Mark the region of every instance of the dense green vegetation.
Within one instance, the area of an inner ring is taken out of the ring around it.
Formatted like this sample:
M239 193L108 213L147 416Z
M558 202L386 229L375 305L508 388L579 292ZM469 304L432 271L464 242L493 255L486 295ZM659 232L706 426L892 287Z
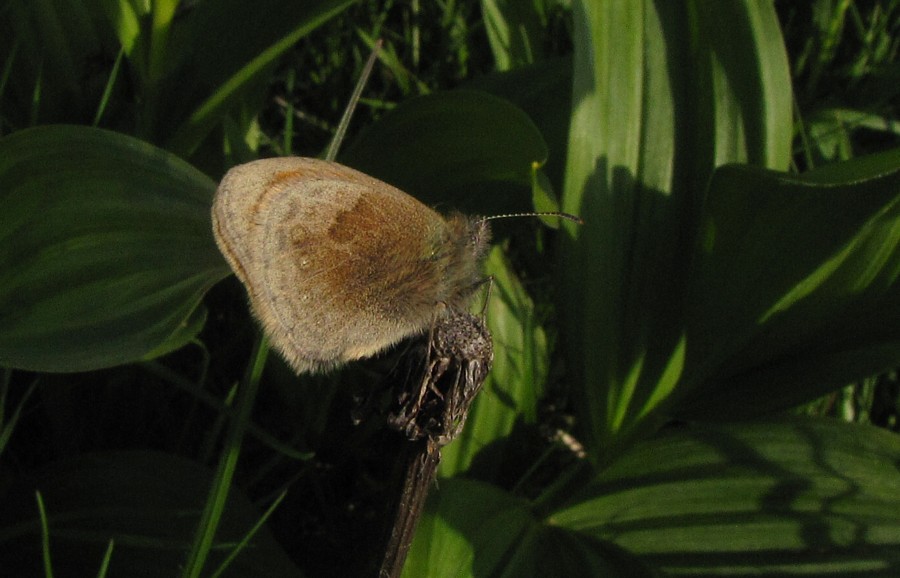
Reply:
M895 576L900 574L900 143L900 1L847 2L503 0L425 2L178 0L6 0L0 10L0 566L23 576L342 576L371 574L396 444L373 419L352 425L356 395L386 381L404 348L325 376L295 376L274 353L267 358L243 291L214 244L208 212L216 181L233 165L263 156L322 155L376 37L385 45L338 160L389 182L432 205L483 215L559 207L586 220L554 230L532 221L498 223L485 271L495 279L486 314L495 342L495 366L459 440L445 449L439 480L407 561L404 576L798 575Z

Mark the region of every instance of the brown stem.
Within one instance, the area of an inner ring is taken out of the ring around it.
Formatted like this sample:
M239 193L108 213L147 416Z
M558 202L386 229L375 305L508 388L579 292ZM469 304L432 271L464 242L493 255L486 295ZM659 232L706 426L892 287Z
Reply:
M434 481L440 459L440 452L436 444L426 439L406 443L406 447L401 457L404 473L400 490L396 494L398 498L393 509L393 522L378 576L380 578L399 578L414 536L415 530L424 508L428 493Z
M395 404L387 425L407 437L400 452L399 465L403 471L397 497L388 515L392 523L377 578L399 578L429 491L435 479L442 446L450 442L460 433L469 410L491 367L493 356L491 337L482 320L462 310L447 308L435 321L427 344L417 356L413 366L419 368L409 374L417 377L408 380L395 394Z

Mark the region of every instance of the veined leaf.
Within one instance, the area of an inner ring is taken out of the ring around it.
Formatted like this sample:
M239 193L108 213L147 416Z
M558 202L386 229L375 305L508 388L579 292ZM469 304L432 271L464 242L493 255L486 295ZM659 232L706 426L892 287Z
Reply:
M183 331L206 289L230 273L212 238L209 213L214 182L173 155L132 138L103 130L53 125L19 132L0 140L0 196L3 208L0 224L0 365L46 371L80 371L138 360L152 352L170 350L169 339L184 343L200 326L192 322L190 335Z
M612 542L668 575L686 576L779 574L825 576L894 576L900 569L900 474L896 466L900 457L900 437L876 428L825 420L772 421L715 428L693 427L673 429L630 449L602 475L550 515L546 522L599 540Z
M707 181L716 165L740 160L784 169L789 159L791 97L789 71L775 13L770 3L734 0L715 3L687 0L679 2L575 2L575 49L573 105L563 209L586 219L583 228L564 224L569 241L561 246L565 288L563 298L565 349L586 444L602 462L613 457L620 445L657 427L667 397L679 394L671 379L685 354L690 355L692 343L684 341L684 295L688 281L690 257Z
M688 301L688 352L691 380L698 389L681 407L683 416L726 419L786 408L808 401L848 382L896 367L900 358L900 151L844 163L798 177L734 166L720 168L711 183Z
M718 427L676 427L630 447L604 471L577 490L542 503L541 508L488 484L462 479L443 480L429 503L429 512L411 550L405 576L515 576L523 578L563 575L576 577L676 575L687 576L780 574L822 576L894 576L900 569L900 473L896 468L900 455L900 437L880 429L824 419L767 421Z

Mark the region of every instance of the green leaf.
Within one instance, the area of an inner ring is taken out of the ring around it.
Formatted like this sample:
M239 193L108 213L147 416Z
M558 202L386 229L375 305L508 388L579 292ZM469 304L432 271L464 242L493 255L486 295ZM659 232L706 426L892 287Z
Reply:
M221 0L200 3L190 14L185 26L177 30L170 57L178 66L168 72L170 76L165 92L160 97L160 103L171 103L179 115L177 127L166 147L187 157L250 88L263 88L260 78L278 58L305 36L352 4L354 0L321 0L298 2L290 0L264 0L253 2L238 0ZM185 95L185 87L191 91Z
M572 109L572 57L546 59L528 66L500 73L487 74L473 79L465 84L465 88L480 90L508 100L523 110L538 128L547 144L549 155L546 163L541 166L548 174L555 187L562 186L569 126Z
M81 127L51 126L19 132L0 140L0 198L4 209L0 221L0 365L46 371L81 371L133 361L188 341L200 327L192 313L206 290L230 272L212 240L209 212L214 183L175 156L132 138L102 130Z
M429 499L428 510L421 520L403 572L403 577L492 575L500 566L507 551L526 535L534 523L534 516L529 512L528 502L482 482L455 478L441 481L439 491L433 492Z
M519 185L525 194L531 185L531 167L534 162L542 163L547 158L547 148L540 133L525 113L507 101L478 91L456 90L407 100L367 129L341 156L341 162L386 181L427 203L434 204L452 194L455 208L465 209L477 207L484 215L510 212L510 203L496 193L497 183L501 180ZM520 198L527 208L528 195L524 194ZM487 187L476 187L480 184L489 183Z
M684 404L683 415L728 419L789 407L814 398L851 381L893 368L900 360L900 149L892 153L837 165L799 177L736 166L724 167L717 171L711 183L688 300L688 363L692 381L701 388Z
M759 422L719 427L674 427L628 449L608 468L546 513L500 489L484 483L460 479L443 480L433 496L409 556L405 576L625 576L665 575L708 576L764 574L895 576L900 569L900 471L900 437L880 429L824 419L801 419Z
M458 439L443 449L439 475L448 477L466 470L478 459L477 474L481 479L496 479L506 456L510 455L507 438L517 422L532 424L537 422L537 407L549 369L549 352L545 333L536 320L533 302L514 273L501 248L495 245L491 251L486 262L485 273L493 278L485 317L493 337L494 351L493 368L470 410L465 426Z
M488 484L464 479L443 479L431 501L410 553L405 576L591 576L606 575L639 576L660 572L666 575L709 576L764 574L827 576L895 576L900 569L900 471L900 437L880 429L825 419L786 419L717 427L702 426L674 427L633 446L579 490L570 490L545 514L526 501Z
M482 0L481 4L484 25L494 57L496 69L503 71L529 64L539 59L543 50L543 34L544 28L542 21L544 15L538 9L539 2L525 2L513 0Z
M176 328L175 332L170 335L168 339L142 357L142 360L151 360L177 350L186 345L195 341L196 337L205 325L208 316L208 312L205 305L201 304L193 310L188 318Z
M150 7L149 68L148 80L154 83L164 75L172 58L168 45L176 10L179 4L179 0L155 0Z
M4 119L4 132L10 126L17 128L38 122L43 123L79 120L89 122L103 89L106 78L97 74L96 56L103 53L103 44L108 40L103 29L97 26L102 19L94 2L56 2L51 0L13 1L4 2L0 10L0 53L6 66L6 55L16 54L11 66L11 81L4 88L1 101ZM33 97L37 92L38 98L34 102Z
M591 537L544 523L526 500L516 497L496 487L477 481L455 478L442 481L429 500L428 508L421 521L404 569L403 577L464 577L495 576L507 578L540 578L558 576L592 578L600 576L640 578L653 575L652 570L613 544L601 542Z
M692 109L692 129L702 131L695 143L706 149L707 158L699 158L702 164L694 166L697 185L704 185L712 169L725 163L738 161L785 171L791 159L793 98L788 58L776 13L771 3L752 0L731 0L713 3L697 0L687 2L690 24L698 29L692 37L695 53L691 56L695 65L690 68L691 97L701 98L701 105Z
M115 545L108 575L137 577L179 576L213 475L206 468L183 458L158 452L130 451L89 454L51 465L29 477L23 476L4 494L0 511L0 564L10 576L40 576L40 529L33 498L35 490L41 491L49 519L50 542L53 566L63 575L93 576L98 572L109 541L114 540ZM301 573L267 530L261 529L231 563L223 576L244 577L300 577ZM208 568L212 568L226 557L240 540L253 528L260 515L243 495L232 489Z
M883 430L822 419L766 422L714 428L698 427L674 428L649 441L637 444L600 476L549 516L546 523L597 539L612 542L669 575L692 576L754 575L895 576L900 570L900 474L900 437Z
M140 19L146 15L143 10L149 10L150 6L132 2L112 0L98 0L97 4L104 12L109 25L118 40L134 71L138 77L145 79L149 76L147 60L149 53L147 37L142 36L141 24Z
M714 167L729 162L750 162L781 168L788 166L791 135L791 99L789 69L772 3L732 0L715 3L687 0L676 2L574 2L575 48L573 100L563 210L584 217L582 228L564 223L567 240L560 248L564 265L562 305L567 361L586 447L602 462L609 459L634 436L645 435L657 427L668 398L677 394L683 357L692 347L685 342L683 301L703 192Z
M560 212L559 202L553 189L551 181L545 172L535 163L532 168L532 201L535 211L540 212ZM542 217L541 220L547 227L554 229L559 229L559 217Z

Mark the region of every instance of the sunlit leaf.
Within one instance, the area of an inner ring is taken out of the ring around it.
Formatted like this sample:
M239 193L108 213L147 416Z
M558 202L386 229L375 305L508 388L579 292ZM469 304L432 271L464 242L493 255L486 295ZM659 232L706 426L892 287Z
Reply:
M511 433L516 422L534 424L537 420L537 405L542 393L549 366L549 353L545 333L535 317L534 304L519 280L515 276L501 248L494 246L486 262L485 272L492 277L491 289L485 315L493 338L494 350L493 367L483 387L471 409L464 429L457 440L443 449L440 474L448 477L466 470L477 456L479 460L478 473L482 479L493 479L502 466L504 456L509 454L506 437Z
M578 490L570 490L539 507L482 482L453 479L441 481L411 552L405 576L601 576L683 575L688 576L772 574L893 576L900 568L900 507L899 436L878 429L822 419L803 419L714 427L675 427L628 449L607 469Z
M781 169L788 165L791 135L791 93L787 58L772 4L737 0L713 3L686 0L682 2L578 2L574 3L575 45L573 102L563 210L584 217L585 227L563 224L570 241L561 246L565 289L562 299L567 362L578 399L576 403L587 446L609 460L626 440L657 428L666 396L678 394L671 379L679 358L692 350L690 340L685 344L683 299L690 269L690 257L704 191L714 167L729 162L749 162Z
M826 576L894 576L900 569L900 474L896 466L900 457L900 437L882 430L828 420L770 421L717 428L687 427L664 432L658 438L634 446L584 490L571 496L567 505L552 513L547 523L618 545L669 575L690 576L772 574Z
M508 70L532 63L543 55L543 35L542 16L538 2L522 2L514 0L483 0L481 4L485 30L494 56L496 70Z

